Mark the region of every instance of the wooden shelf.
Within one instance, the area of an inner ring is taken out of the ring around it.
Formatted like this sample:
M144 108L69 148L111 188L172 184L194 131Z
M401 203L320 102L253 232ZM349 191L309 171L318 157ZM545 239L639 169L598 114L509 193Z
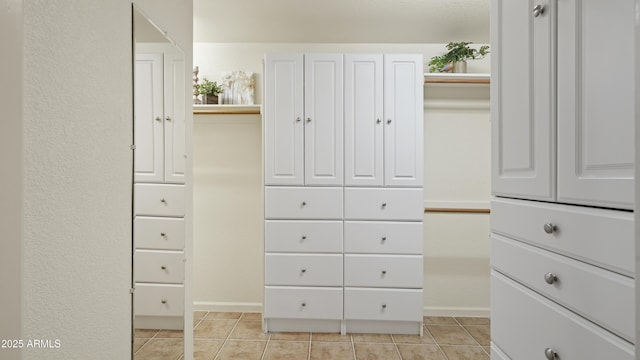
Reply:
M196 115L208 114L223 115L246 115L261 114L261 105L242 105L230 104L228 105L193 105L193 114Z
M424 73L424 80L425 84L481 84L486 85L490 84L490 75L488 74L455 73Z

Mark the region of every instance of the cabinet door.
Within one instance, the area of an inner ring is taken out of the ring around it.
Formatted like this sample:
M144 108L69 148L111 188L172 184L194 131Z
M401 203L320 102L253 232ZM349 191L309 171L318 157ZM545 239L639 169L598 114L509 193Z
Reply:
M535 3L528 1L492 0L491 7L492 80L491 85L492 145L492 189L493 195L553 201L555 197L555 146L554 61L554 33L555 1L545 0ZM532 12L533 6L538 4L545 10L536 17Z
M303 116L303 54L267 54L265 59L264 110L264 137L265 185L303 185L304 181L304 156L303 137L304 125L302 120Z
M376 55L348 54L345 58L345 148L345 186L383 186L383 181L383 78L383 55Z
M134 86L134 143L136 147L134 154L135 182L162 182L164 175L163 162L164 158L163 149L163 56L159 54L136 54Z
M305 170L305 184L316 185L342 185L343 181L343 60L342 54L307 54L305 58L305 105L305 128L304 132L305 144L304 166Z
M186 112L184 95L186 83L184 61L184 55L179 52L175 51L165 53L164 58L164 138L165 142L164 163L164 168L165 172L164 177L165 182L174 183L184 183L185 179L185 126Z
M384 56L384 150L384 168L385 186L422 186L423 180L423 119L424 113L423 84L423 63L421 55L388 54Z
M602 0L563 0L558 3L558 181L558 200L564 202L627 209L633 209L634 189L634 101L635 97L634 82L634 25L635 13L633 0L610 1Z

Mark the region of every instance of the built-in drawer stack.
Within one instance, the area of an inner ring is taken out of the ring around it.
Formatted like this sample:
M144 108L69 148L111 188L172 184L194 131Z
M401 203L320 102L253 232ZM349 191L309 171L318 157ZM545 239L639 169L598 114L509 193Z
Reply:
M576 206L506 199L495 199L492 203L492 243L491 247L492 273L492 356L498 359L508 359L505 354L514 359L618 359L633 359L635 336L634 269L634 233L633 213L629 212Z
M184 195L184 186L175 184L135 184L134 193L134 268L135 290L134 303L136 328L169 329L183 329L184 293L184 253L185 231L184 216L185 212Z
M423 201L422 189L381 188L345 188L344 258L344 318L347 332L384 332L417 334L422 332L422 289L423 285L422 226Z
M269 187L265 188L265 302L264 315L266 331L310 331L337 332L341 330L343 294L343 204L343 189L339 187Z

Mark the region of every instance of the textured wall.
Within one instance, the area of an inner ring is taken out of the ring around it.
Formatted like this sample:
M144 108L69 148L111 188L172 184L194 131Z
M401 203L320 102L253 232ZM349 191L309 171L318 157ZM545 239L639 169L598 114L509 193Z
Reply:
M92 0L78 1L25 1L24 82L24 148L23 339L60 339L60 349L26 349L24 359L126 359L130 356L131 342L130 324L131 314L131 231L132 119L131 3L127 0Z
M0 0L0 45L2 49L2 66L0 66L0 109L2 109L2 129L0 133L0 167L2 173L0 191L0 228L2 232L0 259L0 283L3 287L0 296L0 339L21 339L21 324L22 276L21 272L22 206L22 53L23 46L22 25L22 2L13 0ZM0 348L0 358L8 360L20 359L20 350L9 350Z

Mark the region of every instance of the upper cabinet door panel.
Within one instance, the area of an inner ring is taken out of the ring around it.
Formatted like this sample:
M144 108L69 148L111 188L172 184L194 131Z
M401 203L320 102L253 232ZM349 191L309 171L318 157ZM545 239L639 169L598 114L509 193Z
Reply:
M421 55L393 54L386 54L384 58L384 130L385 186L422 186L423 172L423 127L424 105L423 63Z
M527 1L493 0L491 6L492 79L491 85L492 147L492 189L493 195L544 200L551 201L555 200L555 153L554 64L554 33L555 1L545 0L537 2ZM541 5L545 10L536 17L531 11L535 5Z
M164 170L165 182L172 183L185 183L185 140L186 112L184 94L186 83L184 60L184 55L179 52L166 52L164 58L164 94L165 98L164 103L164 121L165 159Z
M265 162L265 185L302 185L304 181L304 145L303 100L303 54L267 54L265 61L265 98L264 102Z
M305 117L304 121L305 155L304 165L305 169L305 184L312 185L342 185L343 181L343 61L343 54L306 54L305 59L305 101L304 106Z
M136 54L134 89L135 106L134 113L134 142L136 149L134 153L135 177L135 182L162 182L164 177L163 159L163 59L162 54Z
M605 0L563 0L558 3L558 136L560 140L558 148L559 173L558 200L564 202L627 209L633 209L634 189L634 72L634 0L609 1Z
M383 181L383 56L379 54L372 55L353 54L346 54L345 59L345 135L345 186L383 186Z

